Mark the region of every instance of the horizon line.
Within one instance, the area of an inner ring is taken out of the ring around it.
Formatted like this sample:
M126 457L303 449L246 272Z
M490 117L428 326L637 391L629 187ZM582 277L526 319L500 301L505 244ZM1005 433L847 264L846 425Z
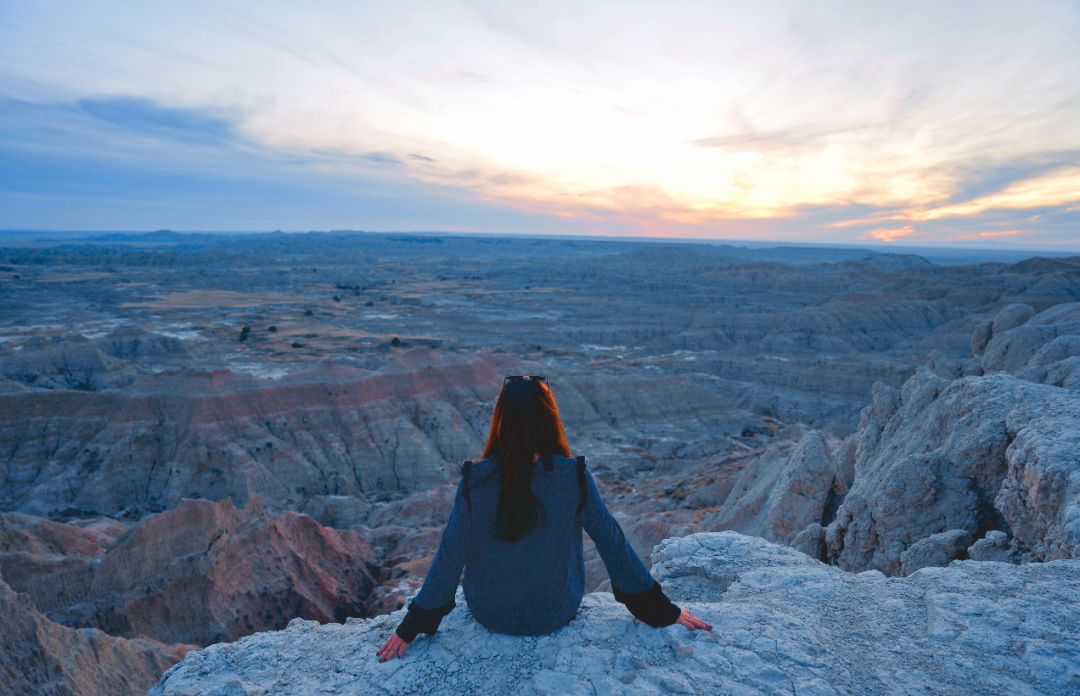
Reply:
M865 249L881 253L892 250L947 250L985 253L1000 252L1022 253L1043 252L1067 256L1080 255L1080 246L1074 249L1043 247L1022 247L998 244L985 246L957 246L949 244L935 244L917 245L868 241L864 242L813 242L790 240L770 240L712 237L688 237L645 235L570 234L554 233L461 231L453 230L366 230L362 229L258 230L208 230L160 228L154 229L0 229L0 236L13 235L48 234L77 235L120 234L136 236L166 232L181 235L202 235L325 234L353 234L454 236L508 238L527 238L584 241L607 241L652 243L692 243L714 245L754 245L760 247L819 247L843 249Z

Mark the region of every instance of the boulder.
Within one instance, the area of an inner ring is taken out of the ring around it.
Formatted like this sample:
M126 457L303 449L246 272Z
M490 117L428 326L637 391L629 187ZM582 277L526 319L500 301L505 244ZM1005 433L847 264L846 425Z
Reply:
M1056 389L1043 400L1031 399L1019 404L1007 416L1005 426L1012 439L1005 453L1006 465L1005 475L994 501L1018 544L1035 559L1080 558L1080 395L1075 391Z
M967 548L972 542L970 531L959 529L955 529L930 535L914 543L901 554L901 573L906 576L926 566L942 566L947 565L953 560L961 557L967 553Z
M762 452L748 461L738 474L723 504L716 511L703 516L701 525L704 529L713 530L733 529L744 533L764 536L766 532L766 516L770 495L778 480L786 469L789 450L775 444L768 444Z
M1014 310L1011 315L1008 311L1012 305L1001 310L995 318L991 337L980 359L984 372L1004 370L1014 372L1025 366L1046 346L1059 336L1080 335L1080 305L1074 302L1057 304L1037 314L1029 313L1025 310ZM1020 322L1020 316L1026 318Z
M973 329L970 346L972 355L978 357L983 354L992 334L993 321L989 318L985 318L977 323Z
M1008 534L999 530L991 530L981 539L977 541L968 548L967 552L971 560L999 562L1017 562L1015 550L1011 547Z
M847 487L837 486L837 472L823 434L819 431L813 430L805 434L790 454L783 472L770 494L767 502L766 531L769 539L786 543L792 542L798 533L812 523L826 524L832 520L824 518L832 498L845 492Z
M823 560L825 556L825 530L821 524L815 522L809 525L797 535L791 543L792 547L809 556L819 560Z
M991 335L997 335L1023 324L1027 322L1036 312L1030 305L1022 303L1015 303L1007 305L999 310L992 319L991 330Z

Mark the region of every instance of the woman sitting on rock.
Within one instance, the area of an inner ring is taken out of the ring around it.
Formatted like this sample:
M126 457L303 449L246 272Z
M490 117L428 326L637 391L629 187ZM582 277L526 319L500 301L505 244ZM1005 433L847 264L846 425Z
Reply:
M464 596L475 619L489 630L509 635L537 635L552 632L575 618L584 590L584 567L581 530L585 530L593 540L611 578L613 595L636 617L654 628L679 623L689 628L711 630L711 626L671 602L626 539L621 528L604 503L582 456L572 458L554 396L542 376L507 376L496 403L482 461L465 461L447 527L421 590L414 597L402 622L377 653L381 662L402 655L419 632L434 636L444 616L456 606L455 594L464 567Z

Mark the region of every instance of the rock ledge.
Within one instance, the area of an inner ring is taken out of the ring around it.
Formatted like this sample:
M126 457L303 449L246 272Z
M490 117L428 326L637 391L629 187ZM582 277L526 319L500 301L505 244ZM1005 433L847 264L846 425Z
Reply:
M259 633L191 652L169 669L148 696L283 694L561 694L778 693L823 694L939 693L1068 694L1080 689L1080 560L1024 564L956 560L947 567L926 567L906 577L888 577L875 570L852 575L788 547L727 531L666 539L655 547L653 571L673 600L713 624L713 632L691 631L678 624L657 630L635 621L608 593L587 594L573 623L546 636L518 638L491 633L474 622L459 588L458 604L435 637L419 636L403 657L379 664L375 653L402 617L404 609L371 619L322 624L296 618L285 630Z

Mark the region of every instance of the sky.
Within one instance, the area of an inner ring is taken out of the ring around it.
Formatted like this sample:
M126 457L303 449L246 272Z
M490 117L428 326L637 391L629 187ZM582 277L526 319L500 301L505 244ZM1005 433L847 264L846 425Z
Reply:
M929 245L1080 251L1080 2L1071 1L979 2L451 2L80 2L0 0L0 229L219 230L421 230Z

